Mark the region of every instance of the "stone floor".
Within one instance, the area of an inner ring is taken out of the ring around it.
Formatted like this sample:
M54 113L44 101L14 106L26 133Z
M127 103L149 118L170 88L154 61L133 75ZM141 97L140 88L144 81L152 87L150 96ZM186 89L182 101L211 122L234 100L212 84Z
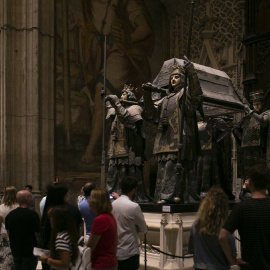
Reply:
M193 259L186 259L185 261L185 265L183 269L184 270L194 270L193 265ZM139 270L145 270L144 259L144 257L142 261L142 257L141 260L140 264L141 263ZM36 269L37 270L42 270L41 264L40 260ZM157 268L150 267L152 266L147 265L147 270L154 270ZM240 267L234 266L230 268L232 269L230 270L238 270L239 268Z
M187 258L189 259L185 259L184 266L181 270L194 270L193 265L193 258ZM147 265L147 266L146 270L156 270L159 268L150 265L149 263L151 263L153 265L154 265L153 262L151 262L149 261ZM140 260L140 266L139 270L145 270L144 259L144 257L143 259L141 255ZM231 270L238 270L241 269L237 266L233 266L232 265Z

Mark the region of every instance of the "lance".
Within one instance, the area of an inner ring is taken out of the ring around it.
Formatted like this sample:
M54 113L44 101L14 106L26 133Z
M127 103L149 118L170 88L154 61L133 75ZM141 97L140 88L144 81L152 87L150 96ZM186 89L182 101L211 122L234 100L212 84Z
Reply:
M103 100L103 123L102 142L102 151L101 170L101 188L105 188L105 133L106 115L106 98L105 100L106 94L106 64L107 56L106 52L107 36L104 36L104 75L104 80L103 87L101 91L101 96Z
M185 109L184 111L186 98L187 78L187 72L185 72L184 91L182 96L182 105L180 105L180 101L181 99L179 99L178 106L178 115L181 116L180 119L179 124L180 128L179 139L178 152L177 163L176 168L177 166L177 174L180 174L183 169L181 162L181 158L183 147L183 137L184 125ZM189 30L188 34L187 53L187 57L189 60L190 56L190 52L191 40L192 30L193 16L194 6L194 2L195 1L191 0L190 5L190 15Z

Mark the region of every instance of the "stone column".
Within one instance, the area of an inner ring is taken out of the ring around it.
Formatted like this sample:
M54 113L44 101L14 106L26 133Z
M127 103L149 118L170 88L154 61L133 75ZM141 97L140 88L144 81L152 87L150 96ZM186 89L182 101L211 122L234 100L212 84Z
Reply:
M47 183L52 181L54 176L54 46L55 0L0 0L0 106L0 186L13 185L20 189L24 188L24 184L31 184L33 188L33 194L45 189Z

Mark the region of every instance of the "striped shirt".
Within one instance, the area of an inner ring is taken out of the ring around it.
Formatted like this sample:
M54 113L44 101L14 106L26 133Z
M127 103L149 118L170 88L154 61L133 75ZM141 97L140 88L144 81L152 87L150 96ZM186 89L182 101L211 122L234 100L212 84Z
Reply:
M56 250L62 250L69 251L70 253L70 258L72 258L72 243L70 237L68 233L64 231L57 234L56 238L55 245ZM56 258L59 259L60 259L60 257Z
M232 233L236 230L238 230L241 240L242 256L243 260L250 264L250 268L244 268L247 269L251 269L270 270L270 198L256 199L251 198L251 199L246 200L239 203L233 208L231 213L224 225L223 228Z

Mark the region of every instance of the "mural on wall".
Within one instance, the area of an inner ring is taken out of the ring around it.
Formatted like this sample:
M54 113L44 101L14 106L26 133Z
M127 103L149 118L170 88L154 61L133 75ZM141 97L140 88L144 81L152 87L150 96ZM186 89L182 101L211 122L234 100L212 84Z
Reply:
M56 62L56 131L55 138L56 160L55 169L58 174L73 172L100 172L101 154L102 120L102 100L100 94L103 86L104 76L104 36L107 35L106 52L106 92L120 96L124 84L131 84L138 88L137 97L141 98L141 84L153 80L164 61L163 57L166 50L163 40L162 23L164 12L162 5L155 0L84 0L80 1L68 0L67 11L62 11L62 1L58 0L56 4L57 21ZM68 52L69 62L69 78L64 78L63 55ZM68 33L68 46L63 46L65 28ZM68 82L68 94L64 89L64 81ZM70 124L70 131L66 129L65 124L68 120ZM67 25L65 26L63 16L67 17ZM68 48L65 53L64 47ZM67 103L69 106L67 111Z

